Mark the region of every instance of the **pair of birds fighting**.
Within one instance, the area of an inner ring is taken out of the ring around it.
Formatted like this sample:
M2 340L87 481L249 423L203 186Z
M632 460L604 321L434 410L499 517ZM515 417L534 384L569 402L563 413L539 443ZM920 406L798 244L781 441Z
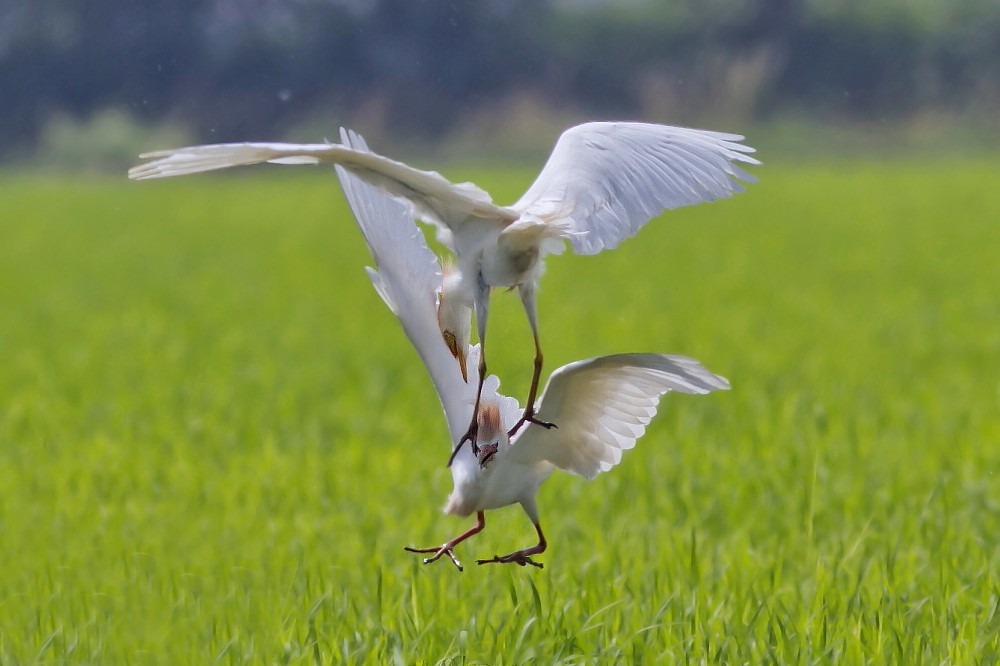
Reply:
M334 164L343 190L377 267L366 269L377 292L396 316L426 367L442 403L453 443L449 464L454 486L443 511L477 519L470 529L438 546L405 550L431 554L422 561L428 564L446 555L462 571L454 547L485 528L484 511L519 502L535 527L538 539L535 545L478 562L543 566L532 557L547 549L534 498L540 485L556 467L589 479L619 463L623 450L632 448L654 415L661 396L671 390L697 395L729 387L728 381L685 356L654 353L621 353L569 363L551 373L536 409L537 389L543 363L534 298L546 253L561 252L567 240L577 254L591 254L614 247L663 210L727 197L755 179L735 163L759 164L739 135L662 125L626 122L591 122L565 130L536 180L518 201L508 207L495 206L487 193L472 183L453 184L436 172L418 170L371 152L360 135L341 128L341 144L234 143L206 145L151 152L140 156L153 159L128 171L131 179L161 178L266 162L282 164ZM534 369L525 406L498 392L499 379L487 373L485 342L490 293L494 287L517 288L534 337ZM454 253L454 264L443 271L414 219L435 224L439 240ZM472 316L477 325L478 345L470 344Z

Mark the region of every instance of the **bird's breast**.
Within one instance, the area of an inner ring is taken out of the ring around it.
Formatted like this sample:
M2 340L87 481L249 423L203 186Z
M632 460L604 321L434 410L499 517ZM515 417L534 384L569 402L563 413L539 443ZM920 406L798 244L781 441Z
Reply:
M503 452L491 461L485 469L480 469L477 462L456 470L453 463L452 471L454 487L444 508L445 513L465 516L479 510L489 510L499 508L534 497L539 485L551 473L552 466L547 463L540 463L527 465L514 462ZM469 452L470 462L476 460ZM455 462L464 456L460 453Z
M539 259L539 251L537 247L532 247L521 249L506 248L501 245L496 245L483 252L481 264L481 271L484 279L487 284L494 287L513 286L521 284L533 278Z

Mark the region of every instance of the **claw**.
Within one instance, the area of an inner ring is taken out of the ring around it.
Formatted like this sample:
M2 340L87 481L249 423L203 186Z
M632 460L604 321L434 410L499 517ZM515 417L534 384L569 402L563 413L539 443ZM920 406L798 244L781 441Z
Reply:
M527 555L518 551L508 555L502 556L495 555L494 558L477 560L478 565L493 563L514 563L522 566L530 565L539 568L544 568L543 563L537 562Z
M466 442L469 442L474 455L479 455L480 448L476 442L478 431L478 419L474 416L469 428L459 441L453 450L446 466L450 467L458 453Z
M524 414L508 432L508 438L513 437L516 432L526 423L530 423L547 429L558 428L556 424L540 420L535 418L533 410L530 411L526 410Z
M478 434L478 419L473 419L468 430L461 439L458 446L461 447L464 442L468 441L474 454L479 455L479 447L476 441Z
M477 564L481 565L491 563L514 563L523 566L530 565L539 568L543 568L543 564L535 561L529 556L543 552L547 549L547 544L541 529L540 525L536 523L535 527L539 540L536 545L513 552L503 556L495 555L492 559L477 560Z
M433 556L421 559L423 564L429 564L439 559L443 555L447 555L460 572L464 570L460 562L454 554L452 548L446 544L445 546L430 548L420 548L404 547L404 550L415 553L421 553L434 552Z
M463 568L460 562L454 554L453 548L460 543L479 532L484 528L485 524L484 512L481 510L477 512L477 521L471 528L461 534L439 546L424 548L404 547L404 550L414 553L433 553L433 555L423 559L423 564L429 564L439 559L444 555L447 555L461 573Z

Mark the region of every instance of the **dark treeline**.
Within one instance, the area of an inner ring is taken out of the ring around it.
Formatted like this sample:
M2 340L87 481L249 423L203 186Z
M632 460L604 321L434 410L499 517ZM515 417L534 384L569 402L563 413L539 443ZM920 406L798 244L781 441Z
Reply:
M436 136L454 128L461 119L512 94L531 94L550 106L579 109L584 114L686 121L698 116L760 120L786 112L825 118L900 118L927 107L953 112L994 108L1000 95L1000 13L995 2L928 0L919 10L898 0L870 0L866 3L789 0L680 0L675 2L556 4L540 0L99 0L1 0L0 5L0 156L29 149L53 111L62 111L81 118L106 107L129 109L139 119L152 122L168 118L188 124L201 140L269 139L321 108L363 113L374 98L385 125L400 135Z

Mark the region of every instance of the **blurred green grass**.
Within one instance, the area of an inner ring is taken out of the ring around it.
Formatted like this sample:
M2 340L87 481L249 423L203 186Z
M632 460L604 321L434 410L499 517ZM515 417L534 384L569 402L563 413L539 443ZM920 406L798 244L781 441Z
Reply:
M593 257L553 256L538 299L547 369L580 358L624 350L688 353L732 381L733 391L701 397L667 395L656 422L619 467L589 483L557 472L538 494L543 524L550 541L543 570L421 564L401 546L439 543L468 524L437 512L450 488L444 420L422 367L360 268L369 260L331 173L288 169L140 184L114 179L6 175L0 186L0 577L0 663L244 664L433 663L994 663L1000 626L998 482L1000 427L1000 200L998 160L854 161L756 169L762 181L731 200L669 212L619 248ZM497 295L491 321L491 367L522 400L530 374L531 339L514 295ZM464 561L529 544L531 528L517 507L490 513L486 531L459 548ZM531 169L457 168L446 175L482 184L501 203L514 200L534 175Z

